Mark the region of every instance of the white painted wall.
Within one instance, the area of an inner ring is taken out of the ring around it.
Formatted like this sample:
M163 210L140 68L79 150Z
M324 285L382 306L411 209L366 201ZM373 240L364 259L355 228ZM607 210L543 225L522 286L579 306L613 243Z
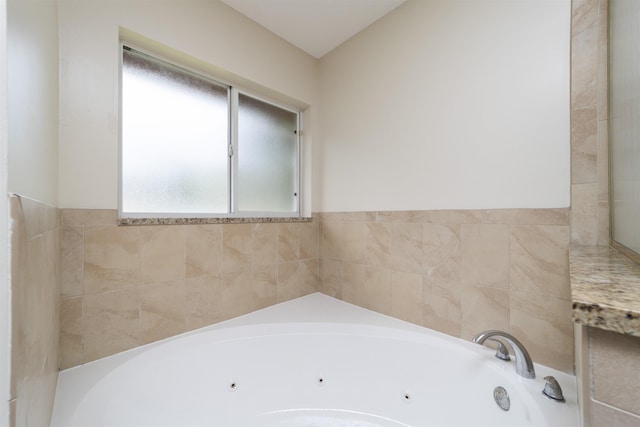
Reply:
M122 27L244 78L312 106L305 116L306 145L312 144L317 127L311 125L317 112L318 72L316 60L220 2L208 0L117 0L103 1L81 0L59 0L60 42L60 208L116 208L118 192L118 86L119 28ZM310 160L310 149L305 153Z
M569 206L570 174L569 79L570 0L410 0L320 60L321 114L321 148L315 211L397 210L492 208L548 208Z
M53 0L9 0L7 4L8 120L8 190L30 198L56 206L58 202L58 35L57 2Z
M459 208L565 207L569 205L569 46L570 0L410 0L318 62L218 1L198 0L114 0L108 1L60 0L60 206L64 208L117 208L118 171L118 27L123 27L313 106L306 118L308 141L323 141L314 145L313 211L393 210Z

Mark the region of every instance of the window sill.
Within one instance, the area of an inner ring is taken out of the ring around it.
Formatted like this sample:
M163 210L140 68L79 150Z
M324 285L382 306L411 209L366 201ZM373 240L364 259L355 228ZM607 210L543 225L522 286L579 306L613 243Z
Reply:
M158 225L187 225L210 224L233 224L256 223L282 223L309 222L313 221L311 217L222 217L218 218L122 218L118 219L118 225L125 226Z
M586 246L572 246L570 254L570 274L572 293L574 322L589 326L635 336L640 336L640 265L635 262L611 246L590 247Z

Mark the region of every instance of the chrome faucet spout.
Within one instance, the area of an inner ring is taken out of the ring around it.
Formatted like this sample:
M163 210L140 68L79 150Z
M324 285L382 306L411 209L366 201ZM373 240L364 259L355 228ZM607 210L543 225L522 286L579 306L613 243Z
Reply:
M531 379L535 378L535 369L531 358L528 352L522 343L513 336L505 332L497 330L489 330L480 333L474 337L472 341L481 345L489 338L506 342L511 348L515 357L516 369L516 373L524 378Z

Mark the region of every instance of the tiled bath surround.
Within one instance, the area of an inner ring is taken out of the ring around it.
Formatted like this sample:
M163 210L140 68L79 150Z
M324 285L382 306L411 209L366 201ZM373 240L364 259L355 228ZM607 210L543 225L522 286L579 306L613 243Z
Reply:
M256 310L283 301L314 292L318 286L319 275L318 222L231 224L118 226L116 210L63 210L61 255L62 263L61 368L63 369Z
M60 260L59 256L60 234L60 214L58 209L26 198L9 195L10 268L12 323L10 408L12 426L44 426L49 424L57 380L59 356Z
M536 361L570 372L573 368L568 275L569 209L525 209L515 210L334 213L318 214L311 223L150 226L116 226L116 211L64 210L62 216L62 307L61 368L66 368L318 290L371 309L467 339L482 329L498 328L513 332L525 342Z
M569 209L516 209L512 210L473 210L321 214L322 245L321 264L321 291L350 302L467 340L484 329L501 329L512 333L524 342L535 361L569 372L573 371L573 337L568 270L569 228Z

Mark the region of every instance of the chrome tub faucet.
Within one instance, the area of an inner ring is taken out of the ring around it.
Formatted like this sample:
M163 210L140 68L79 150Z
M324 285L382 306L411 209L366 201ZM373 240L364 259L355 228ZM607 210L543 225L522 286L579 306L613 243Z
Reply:
M474 337L472 341L481 345L488 339L490 338L495 341L506 342L512 350L515 357L516 369L516 373L521 376L528 379L535 379L535 369L531 358L528 352L522 343L513 336L505 332L497 330L489 330L480 333Z

